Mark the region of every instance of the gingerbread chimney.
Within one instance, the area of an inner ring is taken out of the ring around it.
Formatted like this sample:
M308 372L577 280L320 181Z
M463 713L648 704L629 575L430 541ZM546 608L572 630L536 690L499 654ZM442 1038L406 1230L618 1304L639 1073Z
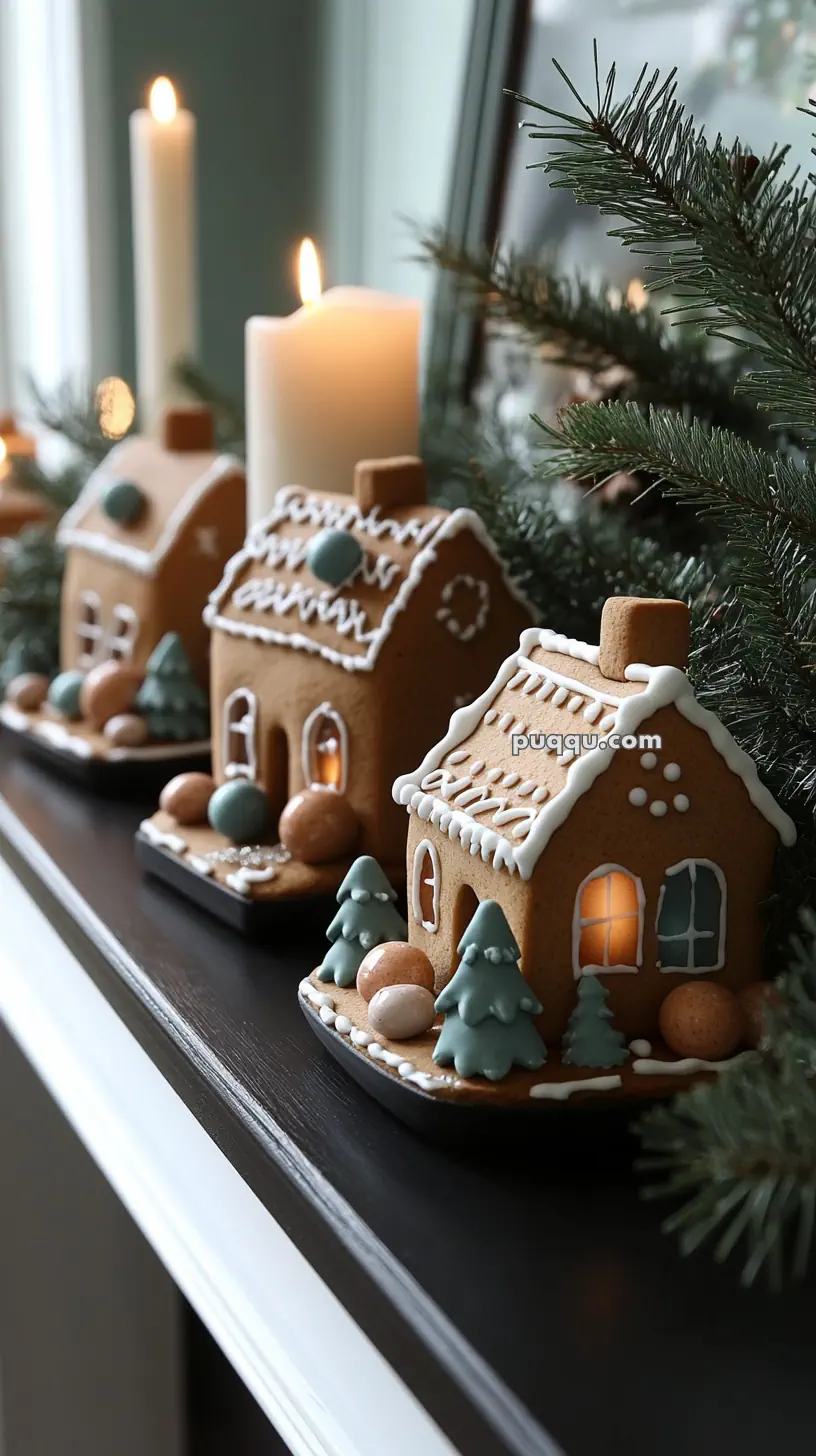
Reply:
M427 483L424 463L418 458L411 456L400 456L378 460L366 460L358 462L355 469L354 486L354 495L361 512L366 513L376 506L385 512L399 507L424 505L427 501Z
M211 451L214 447L214 421L212 411L204 406L171 407L165 411L162 423L162 444L166 450L176 452L200 452Z
M627 666L638 663L653 666L671 665L684 670L688 661L690 637L690 621L688 607L680 600L639 598L622 596L607 599L603 608L601 623L599 669L604 676L619 683L627 681L625 670Z

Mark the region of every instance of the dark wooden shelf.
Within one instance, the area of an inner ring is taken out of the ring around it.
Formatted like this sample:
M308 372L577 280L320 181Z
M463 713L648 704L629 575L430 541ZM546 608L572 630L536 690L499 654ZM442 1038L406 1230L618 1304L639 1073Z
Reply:
M686 1262L659 1229L660 1208L641 1202L625 1125L564 1116L531 1140L502 1149L444 1149L423 1142L364 1095L320 1049L297 1005L297 983L316 961L326 929L314 910L290 909L264 943L249 945L162 886L141 877L132 835L148 807L95 800L22 758L6 736L0 742L0 851L136 1037L232 1163L464 1456L531 1456L560 1446L570 1456L765 1456L773 1450L796 1456L813 1451L812 1373L816 1348L812 1282L777 1297L739 1289L737 1268L718 1269L706 1253ZM343 1351L325 1350L315 1329L315 1358L343 1360Z

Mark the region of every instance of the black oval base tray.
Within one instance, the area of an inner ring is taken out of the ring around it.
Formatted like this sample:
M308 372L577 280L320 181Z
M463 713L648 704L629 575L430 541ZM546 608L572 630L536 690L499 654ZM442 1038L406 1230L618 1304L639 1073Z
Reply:
M190 753L180 744L178 755L156 759L117 759L85 758L57 747L31 733L17 732L4 725L6 732L13 732L26 757L97 795L124 800L137 800L157 795L171 777L184 772L209 772L211 761L210 752Z

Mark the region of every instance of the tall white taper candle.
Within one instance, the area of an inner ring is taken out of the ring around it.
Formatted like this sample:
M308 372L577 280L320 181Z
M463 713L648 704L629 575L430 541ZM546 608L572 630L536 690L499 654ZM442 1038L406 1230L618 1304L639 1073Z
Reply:
M195 356L197 344L197 282L195 228L195 163L196 119L190 111L178 109L172 83L161 77L151 87L150 107L131 114L130 131L137 370L137 392L142 430L155 433L163 407L180 396L172 377L173 365L184 356Z

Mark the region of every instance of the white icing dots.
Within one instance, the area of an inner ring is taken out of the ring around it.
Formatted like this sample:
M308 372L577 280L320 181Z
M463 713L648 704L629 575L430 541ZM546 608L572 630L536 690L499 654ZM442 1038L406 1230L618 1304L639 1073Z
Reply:
M650 1057L652 1050L652 1045L648 1040L642 1039L636 1039L629 1043L629 1051L636 1057L641 1058Z
M496 709L491 708L484 714L483 722L487 725L489 725L496 721L499 715Z
M680 779L682 772L680 765L674 762L670 762L663 768L663 777L670 782L675 782Z
M509 788L519 783L520 779L520 775L516 772L507 772L502 779L502 787Z
M673 797L673 806L676 811L680 813L686 813L690 806L690 799L684 794L679 794Z
M641 755L640 761L641 767L648 771L655 768L657 764L657 757L655 753L651 752L647 752Z
M666 815L668 806L665 801L657 799L650 804L650 812L654 818L660 818Z
M645 788L638 786L631 789L628 796L630 804L636 807L641 807L646 804L648 796Z

